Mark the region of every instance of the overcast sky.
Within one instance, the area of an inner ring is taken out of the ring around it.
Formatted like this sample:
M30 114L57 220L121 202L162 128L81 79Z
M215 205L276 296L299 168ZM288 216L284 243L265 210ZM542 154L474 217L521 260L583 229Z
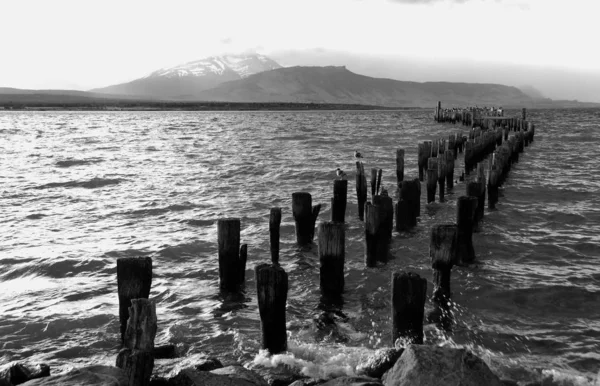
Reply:
M157 69L225 52L255 51L278 56L284 65L305 64L306 58L294 64L294 55L282 56L282 52L309 52L316 50L346 53L355 57L365 56L373 60L407 59L415 63L474 63L507 66L523 66L573 74L600 74L600 53L598 49L600 0L311 0L297 1L275 0L222 0L200 1L105 0L96 2L76 0L0 0L0 53L0 86L27 88L69 88L86 89L133 80ZM444 73L437 69L430 80L444 80ZM409 75L400 80L412 80Z

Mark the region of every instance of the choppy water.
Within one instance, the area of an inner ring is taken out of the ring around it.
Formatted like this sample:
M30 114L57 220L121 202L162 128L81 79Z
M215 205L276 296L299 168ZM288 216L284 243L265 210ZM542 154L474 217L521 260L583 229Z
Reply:
M429 111L402 112L0 112L0 364L14 360L44 361L59 369L92 362L113 363L118 345L118 315L116 285L116 258L127 256L151 256L155 265L151 297L156 299L159 322L158 344L175 343L187 355L209 354L245 362L256 359L260 338L253 269L256 263L268 260L268 219L270 207L284 207L281 234L281 264L291 277L287 313L291 354L280 358L313 374L351 373L359 358L375 348L391 344L389 272L404 269L419 273L431 281L428 253L429 230L432 224L455 220L455 199L465 191L462 182L447 194L447 202L425 205L423 193L420 222L414 232L393 235L392 254L396 257L383 267L366 269L363 262L363 227L356 214L353 151L359 148L367 157L365 168L380 167L384 169L383 185L395 184L395 148L406 148L406 175L416 175L416 142L459 131L461 126L434 124ZM481 231L473 236L479 264L468 268L455 267L452 274L453 297L460 309L454 331L447 337L427 325L427 342L469 346L504 377L516 380L544 380L550 384L594 384L600 365L600 141L600 110L529 111L536 126L536 138L510 173L495 211L487 210ZM319 219L330 219L329 203L336 166L348 171L350 181L346 239L346 289L342 316L335 331L318 329L311 320L320 314L317 248L299 249L295 244L290 194L297 191L310 191L314 203L324 203ZM249 243L246 295L241 301L224 300L219 294L216 249L216 219L233 216L242 218L242 242Z

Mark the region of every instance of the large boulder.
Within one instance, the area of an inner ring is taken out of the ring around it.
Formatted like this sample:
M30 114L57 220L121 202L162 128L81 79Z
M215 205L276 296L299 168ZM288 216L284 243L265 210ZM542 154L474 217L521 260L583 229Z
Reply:
M50 376L50 367L45 364L32 365L19 363L18 361L7 365L0 369L0 385L20 385L30 380Z
M229 366L211 371L199 371L193 368L187 368L182 370L175 376L165 381L168 386L268 386L261 376L252 371L236 365L237 366Z
M31 380L23 384L25 386L77 386L83 385L90 386L128 386L128 378L125 372L117 367L109 366L95 365L76 369L64 374Z
M428 386L454 385L469 386L502 386L502 382L481 359L465 349L461 349L424 345L409 345L395 364L393 368L384 374L382 383L386 386L409 386L413 385Z
M393 367L395 363L401 355L404 349L402 348L383 348L376 351L364 360L359 363L356 369L356 373L359 375L364 375L375 378L381 378L383 374Z
M379 379L367 377L360 377L342 376L344 377L339 377L328 381L322 384L319 384L319 386L382 386L382 385Z

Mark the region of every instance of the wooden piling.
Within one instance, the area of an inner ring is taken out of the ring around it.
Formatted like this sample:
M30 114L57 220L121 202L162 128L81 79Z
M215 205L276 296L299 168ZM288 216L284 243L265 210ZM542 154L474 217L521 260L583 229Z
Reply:
M382 222L381 216L382 212L380 207L367 202L365 210L365 265L368 267L375 267L378 260L379 261L385 261L388 256L382 257L379 256L382 252L384 248L381 244L386 240L382 237L384 233L381 228Z
M270 245L271 260L273 264L279 264L280 236L280 226L282 214L281 208L275 208L271 208L270 212L269 223Z
M371 199L378 193L376 192L377 182L378 168L372 168L371 171L371 181L370 179L371 187Z
M347 203L347 194L348 180L334 180L333 191L333 196L331 200L332 209L331 210L331 221L345 223L345 214Z
M152 278L152 259L149 257L139 257L135 258L132 257L128 258L117 258L117 278L118 290L121 343L124 343L126 328L132 299L145 298L146 300L149 296Z
M428 159L427 180L427 203L435 202L435 196L438 180L438 173L437 158L432 157Z
M404 177L404 160L405 150L403 149L397 149L396 152L396 166L397 184L399 184L403 181Z
M312 196L306 192L297 192L292 194L292 210L295 223L296 238L298 245L307 245L312 243L314 237L315 223L319 213L321 205L312 206Z
M448 150L443 154L445 155L446 163L446 183L448 190L453 189L454 179L454 170L455 150Z
M424 181L424 174L427 169L427 163L431 153L432 145L432 141L426 141L418 145L418 156L419 178L420 181Z
M335 222L321 222L318 228L318 253L320 261L320 285L321 291L324 296L336 298L341 296L344 289L344 274L345 252L345 229L343 223Z
M450 305L451 294L450 289L450 282L451 270L456 260L457 246L456 242L457 228L457 224L439 224L432 227L431 232L429 253L433 270L433 293L432 300L434 304L434 310L429 314L427 319L432 322L441 324L447 328L451 322Z
M477 206L473 220L473 226L474 230L479 230L479 224L483 216L484 215L480 214L479 202L481 198L483 190L483 184L480 182L472 181L467 184L466 189L466 195L471 196L477 198Z
M398 204L396 206L396 231L405 231L417 225L417 214L420 204L420 192L419 194L420 181L417 179L413 180L404 180L401 185Z
M270 354L275 354L283 352L287 350L286 316L286 307L288 288L288 276L284 269L279 265L263 264L256 265L255 271L257 299L261 324L261 348L268 350Z
M154 365L154 341L157 329L156 307L154 302L147 299L132 299L129 309L129 317L124 338L124 346L119 352L116 359L116 366L124 370L128 379L128 385L133 386L145 386L150 384L150 379Z
M219 275L220 281L220 288L229 291L237 291L244 284L241 280L245 272L246 257L245 252L247 247L242 246L244 251L240 248L240 219L236 218L230 218L226 219L219 219L217 222L218 244Z
M457 264L467 264L473 262L475 258L475 253L472 238L474 217L478 201L478 197L462 196L457 199Z
M423 328L424 308L426 297L427 281L416 273L400 271L392 273L392 293L391 297L392 307L392 345L396 346L396 342L399 338L407 343L418 344L423 344Z
M357 160L356 165L356 188L358 207L358 212L359 218L362 222L364 220L365 204L367 200L367 183L363 163Z
M445 155L442 151L436 160L438 161L437 168L438 173L439 197L439 201L444 202L445 189L446 175L446 160Z

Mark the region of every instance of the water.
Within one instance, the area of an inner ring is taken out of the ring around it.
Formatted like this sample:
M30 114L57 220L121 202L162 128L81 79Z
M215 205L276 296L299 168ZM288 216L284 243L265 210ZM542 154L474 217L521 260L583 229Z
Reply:
M358 219L354 183L354 150L366 155L365 167L383 168L383 183L392 192L395 181L395 148L406 148L406 175L416 175L416 142L450 134L464 127L433 123L430 111L332 112L0 112L0 364L15 360L49 363L57 371L89 363L114 363L119 338L115 259L130 256L152 256L155 271L150 297L156 300L159 325L157 344L174 343L187 356L215 355L226 360L290 363L310 375L352 374L358 360L377 348L391 345L389 272L402 269L417 272L431 282L428 252L429 229L433 224L455 220L456 198L465 192L463 182L447 193L447 202L425 206L423 193L420 222L414 232L394 234L391 249L395 258L385 266L366 270L363 261L363 225ZM600 167L600 110L529 111L530 119L536 123L536 141L524 151L501 192L497 210L486 212L481 231L473 236L479 263L469 268L456 267L452 273L453 298L459 306L454 329L448 336L426 325L426 342L471 348L503 377L521 381L539 380L558 385L593 385L600 368ZM336 316L337 328L317 328L313 320L321 314L317 249L296 247L290 195L298 190L311 192L314 203L325 204L318 219L329 219L332 184L337 166L347 171L350 182L346 238L346 289L342 314ZM253 266L268 259L268 209L282 206L281 262L290 279L287 314L291 354L269 359L259 354L260 335ZM219 294L216 252L216 220L223 217L241 217L243 242L249 245L246 293L241 299L225 299Z

